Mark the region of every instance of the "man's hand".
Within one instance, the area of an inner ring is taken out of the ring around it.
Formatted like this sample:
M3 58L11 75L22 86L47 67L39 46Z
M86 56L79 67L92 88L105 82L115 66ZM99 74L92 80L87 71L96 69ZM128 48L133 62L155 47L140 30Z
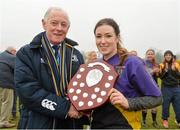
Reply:
M74 118L78 119L82 116L80 114L72 104L71 104L70 108L68 112L68 115L70 118Z

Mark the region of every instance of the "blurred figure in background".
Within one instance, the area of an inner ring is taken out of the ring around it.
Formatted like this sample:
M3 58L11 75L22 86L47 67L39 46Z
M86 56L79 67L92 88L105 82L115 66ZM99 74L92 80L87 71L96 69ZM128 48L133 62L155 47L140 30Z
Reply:
M174 56L173 54L173 62L176 62L176 58L177 59L175 54Z
M145 62L147 70L152 77L157 84L158 73L159 71L158 62L157 64L155 56L155 51L153 49L149 49L146 51ZM155 127L159 126L158 125L157 120L156 122L157 112L157 108L155 108L157 107L153 108L152 107L151 112L153 123L151 124ZM147 109L144 109L142 112L142 120L143 118L142 125L145 126L146 124L146 119L147 113Z
M136 50L132 50L128 53L131 55L138 56L138 54Z
M86 59L86 63L89 62L95 61L97 59L97 55L96 51L89 51L91 52L87 52Z
M163 97L162 112L162 116L163 124L164 128L169 128L168 120L169 116L169 109L171 102L175 113L176 123L177 121L177 126L180 127L180 86L179 82L180 78L180 68L179 64L175 61L174 60L172 51L168 50L164 52L164 59L163 63L160 64L160 77L162 80L162 84L161 89Z
M16 119L17 109L17 96L16 91L15 89L13 93L14 95L13 105L12 112L12 119L15 120Z
M16 125L11 123L9 121L12 111L13 104L14 98L14 91L15 87L14 82L14 71L15 61L16 49L13 47L8 47L5 51L0 54L0 72L1 70L0 79L0 128L8 128L13 127Z

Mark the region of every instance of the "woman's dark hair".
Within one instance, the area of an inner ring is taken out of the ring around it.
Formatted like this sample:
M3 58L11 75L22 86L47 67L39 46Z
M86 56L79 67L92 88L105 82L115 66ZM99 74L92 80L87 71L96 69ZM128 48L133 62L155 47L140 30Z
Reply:
M96 25L94 29L94 35L96 31L96 29L100 26L104 25L108 25L112 27L113 27L113 28L115 32L116 36L120 35L120 30L118 25L113 19L109 18L103 18L105 19L101 19Z
M170 61L169 62L167 61L166 60L165 58L164 63L167 62L170 64L172 64L173 60L173 56L174 56L173 52L169 50L166 50L164 53L164 58L165 56L165 55L170 54L172 56Z
M128 55L128 53L127 49L123 48L120 43L122 43L120 37L120 32L119 25L115 22L116 21L111 18L103 18L105 19L101 19L100 22L99 20L94 29L94 35L95 33L97 28L103 25L108 25L112 27L113 28L116 35L117 36L119 37L119 42L117 44L117 52L120 57L120 64L118 65L122 66Z

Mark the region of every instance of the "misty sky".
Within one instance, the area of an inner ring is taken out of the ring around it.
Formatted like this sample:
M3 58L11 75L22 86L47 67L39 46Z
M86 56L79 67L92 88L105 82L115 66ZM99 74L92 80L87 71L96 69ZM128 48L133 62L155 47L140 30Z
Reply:
M48 7L53 6L58 6L66 10L70 17L71 25L68 35L68 37L79 42L79 49L85 51L96 50L95 41L93 30L95 25L97 21L103 18L107 17L115 19L120 26L122 40L125 47L129 50L137 50L139 55L142 57L144 56L145 52L148 48L156 48L163 52L168 49L172 50L175 53L180 52L180 4L179 0L0 0L0 31L1 29L0 38L0 51L2 51L8 46L14 46L18 49L22 46L29 43L35 35L42 31L41 19L43 18L44 14Z

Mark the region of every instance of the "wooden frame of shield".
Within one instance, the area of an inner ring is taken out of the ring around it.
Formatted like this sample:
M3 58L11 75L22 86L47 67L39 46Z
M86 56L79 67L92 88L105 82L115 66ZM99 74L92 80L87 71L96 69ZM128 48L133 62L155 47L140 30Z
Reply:
M105 103L108 99L108 92L109 92L112 87L113 89L117 76L118 78L118 75L114 69L114 67L104 61L95 61L86 64L82 64L79 68L77 72L73 77L70 82L68 86L68 95L70 100L75 107L78 111L88 111L100 106Z

